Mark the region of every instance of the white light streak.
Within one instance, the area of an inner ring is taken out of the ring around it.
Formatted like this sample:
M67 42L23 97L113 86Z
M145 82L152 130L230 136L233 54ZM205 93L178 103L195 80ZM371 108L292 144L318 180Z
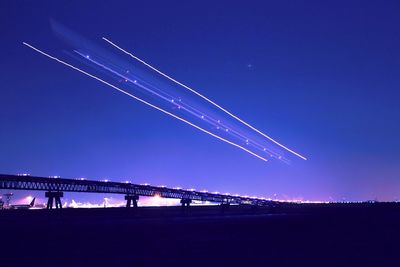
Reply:
M68 63L48 54L37 48L25 42L23 42L24 45L41 54L55 61L64 65L81 73L102 83L130 97L157 110L158 110L193 127L218 139L229 144L238 148L264 161L268 161L268 159L264 158L253 152L237 144L223 138L204 129L184 119L165 110L131 94L98 77Z
M291 153L299 157L304 160L307 160L307 158L296 152L283 145L264 133L248 123L238 117L224 108L205 96L201 94L192 88L178 81L159 70L136 56L120 47L113 42L108 39L104 37L102 39L114 47L138 61L151 69L164 77L181 86L202 98L213 105L237 120L251 129L255 131L271 141L282 148Z

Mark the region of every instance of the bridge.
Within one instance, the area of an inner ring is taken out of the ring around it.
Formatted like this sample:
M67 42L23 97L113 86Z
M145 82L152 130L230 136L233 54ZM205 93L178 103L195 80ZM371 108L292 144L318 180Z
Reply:
M265 206L271 204L273 201L263 198L251 197L227 194L213 193L205 191L200 191L177 188L170 188L162 186L155 186L144 184L136 184L128 182L119 182L87 180L81 178L71 179L56 177L44 177L25 175L20 175L0 174L0 189L39 191L45 191L45 195L48 199L47 208L52 209L55 202L55 208L62 208L61 199L65 192L100 193L121 194L125 195L126 205L127 208L136 207L140 196L153 197L157 196L165 198L180 199L181 206L188 207L194 201L210 202L220 204L224 207L234 204L241 205L245 204L255 206Z

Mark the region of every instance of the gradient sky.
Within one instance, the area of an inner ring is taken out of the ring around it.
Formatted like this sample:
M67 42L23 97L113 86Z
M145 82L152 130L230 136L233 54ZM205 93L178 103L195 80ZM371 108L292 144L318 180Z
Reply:
M116 1L108 5L95 1L52 1L39 5L34 1L1 1L0 6L1 41L0 46L0 173L28 173L41 176L86 177L95 179L130 180L136 182L271 197L275 194L280 198L301 198L311 200L364 200L368 199L393 200L400 198L400 28L400 4L396 1L254 1ZM109 88L45 58L22 46L22 41L27 41L59 56L50 26L50 19L54 19L94 41L107 36L165 72L191 86L278 140L308 157L309 161L295 160L289 165L276 161L264 162L122 95ZM88 194L87 198L99 197Z

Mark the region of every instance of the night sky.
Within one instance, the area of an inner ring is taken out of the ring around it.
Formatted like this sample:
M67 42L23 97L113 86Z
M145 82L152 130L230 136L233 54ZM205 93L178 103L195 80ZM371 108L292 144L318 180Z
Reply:
M0 173L27 173L40 176L86 177L92 179L131 180L135 182L271 197L314 200L395 200L400 198L400 4L395 1L115 1L105 4L101 1L41 1L1 1L0 6L1 41L0 46ZM116 92L111 89L37 54L22 45L23 40L58 55L63 55L54 43L55 38L50 26L50 19L56 20L91 40L101 42L101 36L109 37L165 72L191 86L273 137L309 158L309 160L293 160L290 165L274 160L266 163ZM89 194L78 196L89 200L104 197Z

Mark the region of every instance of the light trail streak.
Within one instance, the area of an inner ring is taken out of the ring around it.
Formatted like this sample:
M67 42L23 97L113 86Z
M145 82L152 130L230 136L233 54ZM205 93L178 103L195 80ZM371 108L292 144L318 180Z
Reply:
M268 150L269 155L271 158L273 154L277 159L281 159L280 155L268 149L254 141L250 141L246 136L235 130L225 125L219 120L215 119L208 115L206 116L202 114L206 114L205 113L181 101L176 99L172 96L164 92L158 88L148 83L137 78L132 78L128 77L126 73L129 73L129 70L124 72L123 74L113 69L98 61L93 57L79 51L73 50L84 59L88 61L105 70L106 70L120 78L127 83L130 83L152 94L157 96L162 99L168 103L173 105L178 108L183 110L194 116L207 122L217 129L222 128L222 130L228 129L230 135L235 136L240 139L248 145L252 146L259 150L263 153ZM287 160L283 160L283 161L287 163Z
M173 97L152 86L144 81L138 81L138 79L133 80L127 76L123 75L116 71L95 60L90 57L86 56L78 51L75 50L75 52L87 60L96 65L112 73L121 78L126 82L132 83L133 84L155 95L169 103L181 109L186 111L190 114L198 118L203 118L205 117L199 114L203 114L201 112L181 102L180 101L178 105ZM198 113L196 113L191 110L194 110ZM159 91L160 93L156 92L155 90ZM142 84L146 84L148 86L146 86ZM152 89L148 87L153 87L153 89ZM161 95L164 94L168 96ZM214 126L216 126L215 123Z
M83 70L53 56L25 42L23 42L24 45L41 54L49 58L70 68L83 74L104 84L132 98L155 109L164 113L191 126L222 141L238 148L264 161L268 161L268 159L264 158L253 152L239 145L221 137L206 130L188 121L165 110L131 94L108 82L98 77Z
M151 69L164 77L181 86L188 90L207 101L227 114L261 135L268 139L272 142L289 152L304 160L307 160L307 158L285 146L264 133L248 123L238 117L224 108L205 96L201 94L192 88L178 81L156 68L129 52L125 50L110 40L104 37L101 38L114 47L138 61Z

